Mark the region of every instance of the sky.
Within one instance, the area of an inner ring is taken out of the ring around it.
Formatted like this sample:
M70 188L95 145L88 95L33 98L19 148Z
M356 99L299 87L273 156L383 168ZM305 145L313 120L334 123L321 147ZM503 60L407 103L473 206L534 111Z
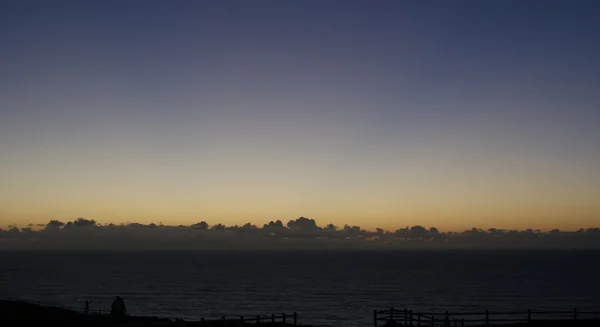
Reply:
M600 3L593 1L203 1L10 1L0 2L0 226L87 217L105 223L129 222L187 224L203 220L210 223L241 224L310 217L322 223L349 224L390 229L418 224L449 230L475 227L570 229L600 225L600 28Z

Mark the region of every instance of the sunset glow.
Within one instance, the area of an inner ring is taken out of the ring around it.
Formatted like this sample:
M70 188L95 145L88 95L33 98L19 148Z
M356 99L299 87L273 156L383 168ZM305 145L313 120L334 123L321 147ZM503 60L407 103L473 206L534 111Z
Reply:
M50 3L1 5L3 49L0 53L0 227L87 217L103 223L141 222L188 225L203 220L213 224L263 224L276 219L287 221L304 215L324 224L354 224L369 229L394 229L416 224L448 230L462 230L474 227L570 229L600 225L600 80L598 20L591 12L562 10L563 2L513 11L509 3L495 2L467 21L461 18L479 5L474 1L434 11L422 2L386 2L380 6L351 1L342 5L323 2L275 2L267 12L253 2L158 2L148 5L112 1L91 3L75 2L63 8ZM110 12L110 27L103 21Z

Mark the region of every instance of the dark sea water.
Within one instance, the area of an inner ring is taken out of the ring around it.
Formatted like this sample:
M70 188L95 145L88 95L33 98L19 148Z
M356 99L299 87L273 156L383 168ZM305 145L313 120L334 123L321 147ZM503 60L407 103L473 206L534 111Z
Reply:
M92 300L92 309L108 309L115 295L124 295L130 314L198 319L204 317L232 316L298 312L299 323L339 326L371 326L373 310L393 307L427 311L525 310L529 308L541 310L569 310L573 308L600 311L600 252L594 251L412 251L378 252L373 251L305 252L6 252L0 252L0 295L82 308L84 300Z

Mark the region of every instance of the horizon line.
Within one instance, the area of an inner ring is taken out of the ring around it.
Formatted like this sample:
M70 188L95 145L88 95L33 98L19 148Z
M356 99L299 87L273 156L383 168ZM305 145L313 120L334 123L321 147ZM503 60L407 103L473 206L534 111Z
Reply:
M336 230L343 230L345 226L357 228L362 231L371 232L377 232L379 228L385 233L393 233L400 230L406 230L415 227L422 227L428 230L434 229L441 233L461 233L474 230L486 232L491 230L504 231L520 231L549 232L557 230L561 232L576 232L582 230L592 229L600 227L600 225L571 228L567 229L555 228L536 228L532 227L524 228L512 228L486 227L482 228L474 226L461 229L445 229L418 224L409 224L402 227L388 228L377 227L373 228L363 228L359 225L351 224L336 225L331 223L322 225L317 224L316 220L302 216L295 219L290 219L287 223L280 219L272 220L267 223L262 224L258 223L253 223L249 221L243 224L230 224L218 223L212 224L204 220L188 224L163 224L162 222L156 223L143 223L135 221L126 221L118 223L102 223L92 218L79 217L70 221L67 220L63 221L55 219L51 219L48 223L44 224L39 223L17 224L16 223L0 226L0 230L10 230L16 228L20 230L27 228L37 231L42 230L53 222L61 223L60 228L79 220L93 222L93 226L102 227L141 225L140 227L147 227L151 226L173 228L182 227L193 228L194 225L205 223L208 230L215 226L223 226L223 228L241 228L245 226L253 226L259 229L263 229L272 223L281 222L281 228L290 229L288 225L302 219L313 222L316 229L325 229L332 224Z

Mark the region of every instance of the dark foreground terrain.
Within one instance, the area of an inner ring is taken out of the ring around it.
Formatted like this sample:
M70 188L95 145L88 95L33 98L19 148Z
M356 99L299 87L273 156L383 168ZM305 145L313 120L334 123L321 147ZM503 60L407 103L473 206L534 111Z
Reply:
M98 326L109 327L118 326L129 327L162 326L166 327L197 326L210 327L214 326L241 327L251 325L256 325L274 327L290 327L294 324L279 322L243 323L239 319L202 321L193 321L175 320L167 318L128 316L117 317L106 314L86 314L58 307L47 307L24 301L2 300L0 304L0 322L3 327L16 326ZM494 324L496 326L510 326L565 327L570 326L585 327L600 326L600 319L580 319L578 320L535 320L528 323ZM378 325L385 327L392 327L403 326L400 322L387 321ZM434 326L445 326L441 321ZM451 323L450 326L462 326L459 324ZM474 324L469 326L485 326L480 324ZM413 326L418 325L413 322Z
M248 323L243 323L239 319L233 320L193 321L174 320L168 318L150 317L128 316L117 317L106 314L98 314L94 313L86 314L58 307L52 307L40 306L36 304L23 301L5 300L0 302L0 325L4 327L13 326L103 326L109 327L116 326L163 326L167 327L184 326L225 326L230 327L251 325ZM252 323L252 325L267 325L271 327L279 327L294 326L293 324L278 322L267 322L258 324Z

